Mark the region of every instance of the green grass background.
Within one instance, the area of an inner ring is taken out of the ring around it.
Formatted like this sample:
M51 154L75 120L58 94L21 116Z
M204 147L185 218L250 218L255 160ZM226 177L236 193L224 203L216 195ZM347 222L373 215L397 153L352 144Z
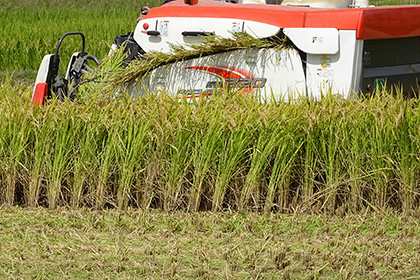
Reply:
M53 0L48 1L34 0L12 1L0 0L0 72L4 78L6 72L23 72L24 76L34 78L43 56L54 52L58 40L64 33L72 31L82 31L86 37L86 51L102 59L108 52L113 40L116 36L135 30L136 20L142 6L156 7L164 1L152 0L143 0L139 1L121 0L109 1L103 0L75 1ZM67 38L61 49L60 53L63 58L61 68L66 67L67 61L71 54L80 49L80 38ZM420 1L391 1L380 0L371 2L379 5L402 4L414 4Z
M107 1L102 0L92 1L64 1L60 0L54 1L8 1L0 0L0 71L37 71L42 58L45 54L54 53L57 42L64 33L72 31L82 31L86 37L86 51L102 59L108 52L113 40L116 36L135 30L136 20L140 12L140 8L145 5L152 7L158 5L159 1L129 1L125 0ZM81 49L80 37L75 38L67 38L60 51L63 61L61 67L66 67L67 61L72 53Z

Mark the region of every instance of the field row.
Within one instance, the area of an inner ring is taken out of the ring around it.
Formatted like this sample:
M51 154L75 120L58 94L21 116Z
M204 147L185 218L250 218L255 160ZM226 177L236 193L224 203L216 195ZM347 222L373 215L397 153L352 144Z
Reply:
M54 208L58 205L127 208L128 206L169 210L182 209L190 211L207 210L220 211L228 209L290 212L298 208L310 211L345 212L369 208L378 211L389 209L401 211L417 208L419 201L420 167L419 163L420 138L420 121L418 100L405 101L401 98L377 97L368 100L343 102L333 97L327 97L317 103L304 101L293 104L261 104L249 97L223 94L209 102L199 102L195 105L181 104L171 98L151 96L134 101L128 99L116 105L100 99L91 99L86 105L53 103L46 107L32 110L28 108L29 100L20 96L15 88L5 85L0 91L8 93L0 96L0 201L7 204L44 205ZM23 95L30 95L30 89L22 89Z

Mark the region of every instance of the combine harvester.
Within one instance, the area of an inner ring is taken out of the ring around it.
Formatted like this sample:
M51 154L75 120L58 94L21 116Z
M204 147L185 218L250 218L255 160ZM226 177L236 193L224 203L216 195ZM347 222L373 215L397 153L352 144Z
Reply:
M187 0L183 1L177 0L152 9L143 20L138 22L132 39L147 53L151 51L169 52L171 44L182 45L188 48L187 44L202 42L204 37L211 34L232 39L234 32L245 32L256 38L287 37L293 44L295 48L241 49L171 63L157 68L126 86L132 97L141 96L147 91L165 90L176 97L196 98L200 96L209 96L219 88L227 88L257 95L263 100L293 100L302 96L317 100L325 93L339 94L346 99L362 93L372 93L379 88L395 86L402 88L406 94L418 94L420 70L420 5L371 7L366 3L355 3L343 1L287 0L280 4L258 4L230 3L208 0ZM56 94L61 98L69 95L64 83L77 84L86 68L86 62L91 59L98 63L97 59L84 53L84 46L81 52L74 54L69 64L65 80L57 77L59 44L55 54L45 56L39 71L33 95L33 103L43 104L44 98Z

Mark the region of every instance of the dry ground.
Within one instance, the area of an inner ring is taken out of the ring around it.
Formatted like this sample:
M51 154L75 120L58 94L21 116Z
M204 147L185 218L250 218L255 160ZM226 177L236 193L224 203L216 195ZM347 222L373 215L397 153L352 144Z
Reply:
M126 212L58 209L53 211L45 209L2 208L0 212L0 279L7 279L419 279L420 271L420 228L417 216L388 216L371 214L351 215L345 217L312 215L272 215L228 213L166 213L159 211L138 211Z

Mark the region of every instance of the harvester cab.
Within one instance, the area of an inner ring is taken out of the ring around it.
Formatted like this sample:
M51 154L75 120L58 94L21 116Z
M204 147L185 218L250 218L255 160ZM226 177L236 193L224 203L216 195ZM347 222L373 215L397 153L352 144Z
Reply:
M88 66L88 61L93 61L94 65L98 66L100 63L99 59L92 55L87 54L85 51L85 36L80 32L70 32L63 35L60 39L56 47L54 54L45 55L38 71L32 97L32 105L34 104L43 105L45 100L52 98L53 93L59 101L63 101L67 98L72 101L75 99L75 92L81 82L82 75L94 71ZM64 39L68 36L72 36L77 35L81 37L82 41L81 51L73 53L68 65L65 78L59 77L59 62L60 64L59 50ZM70 89L68 88L70 84Z

